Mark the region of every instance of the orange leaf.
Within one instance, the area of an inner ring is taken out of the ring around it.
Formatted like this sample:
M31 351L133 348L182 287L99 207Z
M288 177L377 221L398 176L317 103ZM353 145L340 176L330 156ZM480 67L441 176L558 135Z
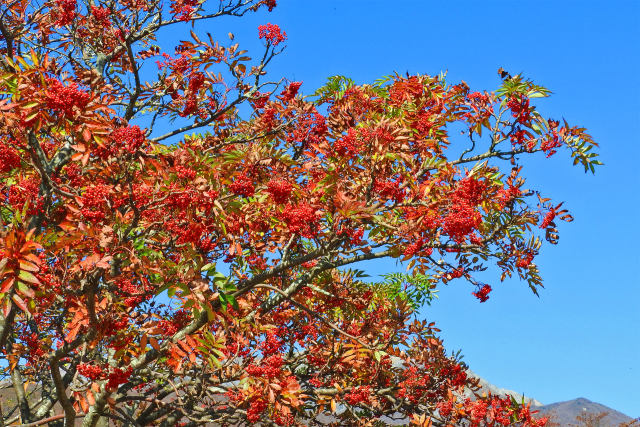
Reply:
M20 251L21 255L25 255L34 251L35 250L41 250L43 249L41 245L37 243L32 241L27 241L22 247Z
M23 259L27 260L36 265L39 266L42 264L42 260L35 254L34 253L30 253L23 256Z
M23 270L32 272L36 272L39 271L39 267L28 261L24 259L19 260L20 269Z
M152 347L153 348L158 351L160 351L160 346L156 338L151 337L149 340L149 342Z
M88 405L87 401L84 396L80 395L78 395L78 401L83 411L83 412L87 413L89 409L89 405Z
M5 318L8 316L11 309L11 304L9 299L5 299L4 301L3 310L3 314Z
M87 400L90 406L91 404L91 406L95 405L95 398L91 390L87 390Z
M13 285L15 281L15 278L13 277L8 277L0 286L0 293L6 293Z
M28 309L25 303L18 295L14 294L12 295L12 299L14 302L22 311L27 312L28 312Z

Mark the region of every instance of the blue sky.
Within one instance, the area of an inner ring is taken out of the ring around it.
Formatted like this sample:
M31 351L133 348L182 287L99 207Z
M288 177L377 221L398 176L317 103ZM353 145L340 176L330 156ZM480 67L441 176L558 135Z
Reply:
M640 153L640 1L520 1L400 1L278 0L279 6L270 14L263 12L237 20L214 21L210 27L196 26L221 38L233 30L242 46L258 56L257 24L278 23L288 34L287 50L270 66L270 76L304 81L303 92L310 93L334 74L346 75L363 84L394 72L436 74L447 69L449 82L466 81L473 89L492 90L500 84L496 71L500 66L515 74L520 72L554 92L552 97L536 103L546 115L587 127L601 147L602 166L594 176L585 174L580 167L572 167L566 151L550 159L534 158L524 170L531 186L569 208L576 221L562 226L559 246L547 246L537 259L547 286L538 298L516 280L500 284L496 275L491 282L495 290L487 303L481 304L470 294L472 287L460 281L442 289L435 304L422 310L421 316L438 323L448 350L462 349L466 361L475 372L494 384L523 393L546 403L585 397L640 418L640 258L637 250L640 234L638 226L640 203L638 160ZM402 268L391 263L366 265L370 275Z

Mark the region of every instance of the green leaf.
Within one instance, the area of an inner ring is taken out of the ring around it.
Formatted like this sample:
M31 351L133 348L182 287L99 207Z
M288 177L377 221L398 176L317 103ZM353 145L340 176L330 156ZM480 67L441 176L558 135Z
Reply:
M25 283L21 281L18 281L16 286L18 292L26 297L30 298L34 298L35 296L35 292Z
M214 263L209 263L205 265L201 268L202 273L203 272L206 272L215 271L216 264Z
M42 285L40 281L30 272L29 271L21 270L18 276L19 279L26 282L38 285Z
M222 292L219 292L219 299L221 306L222 310L226 312L227 308L227 306L229 303L227 295Z

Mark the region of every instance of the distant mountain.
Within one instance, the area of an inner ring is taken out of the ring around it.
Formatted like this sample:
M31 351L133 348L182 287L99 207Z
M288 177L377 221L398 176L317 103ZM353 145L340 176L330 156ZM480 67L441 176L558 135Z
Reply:
M486 392L496 395L503 395L513 396L519 403L523 398L525 403L531 403L532 410L538 410L540 416L546 416L550 417L550 427L560 426L565 427L617 427L624 423L628 423L634 427L640 427L640 419L631 424L634 420L633 418L606 406L589 400L585 398L578 398L570 401L560 402L544 405L540 402L532 398L511 390L501 388L487 381L470 370L466 370L469 376L478 379L481 387L480 393ZM468 391L464 394L470 397L472 392ZM582 422L576 417L581 417L585 420ZM606 416L598 416L602 414L606 414Z
M569 401L554 403L534 408L539 411L541 415L548 416L553 425L564 426L584 426L588 425L579 421L576 417L589 418L592 420L591 426L595 427L609 427L618 426L623 423L631 423L634 419L620 412L601 404L589 400L585 398L578 398ZM608 414L597 421L596 416L603 413ZM640 426L637 422L634 426Z

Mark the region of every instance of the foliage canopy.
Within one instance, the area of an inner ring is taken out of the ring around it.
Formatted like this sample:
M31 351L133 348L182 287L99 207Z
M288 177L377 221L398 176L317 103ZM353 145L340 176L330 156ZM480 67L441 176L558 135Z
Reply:
M257 29L265 48L255 61L237 43L187 29L187 23L275 8L275 0L172 1L106 0L0 1L0 209L0 344L3 374L14 387L16 406L2 406L3 422L99 425L101 419L124 425L276 424L281 425L368 425L393 419L409 419L419 425L476 424L542 425L524 404L497 396L466 397L461 391L478 389L458 358L446 355L434 324L416 319L417 308L433 299L437 285L458 279L468 281L480 302L488 299L492 288L474 277L492 263L506 276L519 276L535 293L542 284L534 259L544 242L557 243L556 221L572 219L565 209L524 186L523 166L530 155L565 150L589 172L597 165L594 143L584 129L543 117L530 100L548 96L549 91L520 76L503 75L495 93L472 91L465 83L449 84L443 75L392 75L367 86L337 75L311 96L300 95L300 82L266 81L266 65L283 50L286 34L270 23ZM402 260L409 268L375 283L357 268L359 262L384 258ZM156 34L166 28L186 33L173 52L156 43Z

